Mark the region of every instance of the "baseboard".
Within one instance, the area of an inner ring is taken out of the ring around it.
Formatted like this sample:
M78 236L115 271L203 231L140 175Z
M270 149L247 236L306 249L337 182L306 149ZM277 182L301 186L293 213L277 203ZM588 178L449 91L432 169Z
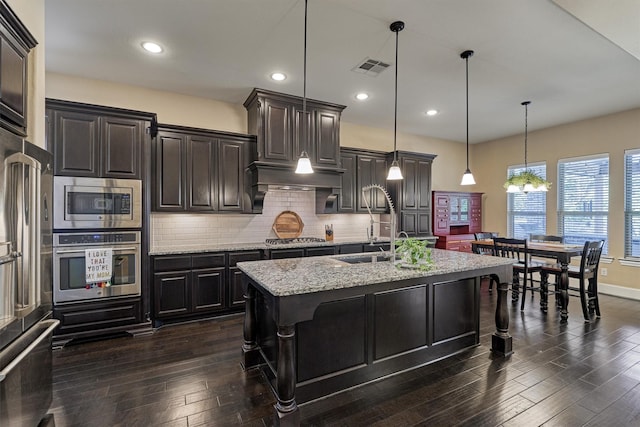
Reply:
M630 299L636 300L640 300L640 289L636 289L632 288L615 285L606 284L599 281L598 285L598 289L599 293L614 296Z

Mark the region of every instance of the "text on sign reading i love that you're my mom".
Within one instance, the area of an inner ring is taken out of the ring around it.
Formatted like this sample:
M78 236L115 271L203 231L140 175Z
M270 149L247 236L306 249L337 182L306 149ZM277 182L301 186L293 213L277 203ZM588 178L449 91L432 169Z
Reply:
M110 280L112 273L112 268L113 250L110 248L101 248L99 249L89 249L85 250L86 279L86 283L104 282Z

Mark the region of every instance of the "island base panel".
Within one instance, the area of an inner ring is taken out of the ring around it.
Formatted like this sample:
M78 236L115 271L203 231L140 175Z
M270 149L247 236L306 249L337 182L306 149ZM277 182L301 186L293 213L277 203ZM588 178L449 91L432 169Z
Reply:
M295 400L299 404L406 370L425 365L447 357L479 344L477 299L479 295L479 280L469 278L455 281L414 285L382 292L356 296L319 304L312 320L300 322L296 325L295 341L296 369ZM268 379L276 396L278 388L277 380L278 342L277 331L269 301L257 292L257 341L262 359L261 368Z

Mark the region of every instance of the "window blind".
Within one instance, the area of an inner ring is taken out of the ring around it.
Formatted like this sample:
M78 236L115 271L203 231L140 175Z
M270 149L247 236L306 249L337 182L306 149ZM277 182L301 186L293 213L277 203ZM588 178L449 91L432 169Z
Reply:
M558 233L564 237L567 244L582 244L586 241L605 240L604 253L608 253L608 233L609 189L609 155L600 155L568 159L563 159L558 162Z
M624 243L625 247L624 254L625 258L636 257L640 258L640 149L625 151L625 234Z
M546 229L546 192L530 192L526 194L522 193L507 193L507 235L514 238L523 239L528 238L530 234L547 234ZM527 164L527 169L546 179L546 163ZM507 172L507 177L526 171L524 165L518 166L509 166Z

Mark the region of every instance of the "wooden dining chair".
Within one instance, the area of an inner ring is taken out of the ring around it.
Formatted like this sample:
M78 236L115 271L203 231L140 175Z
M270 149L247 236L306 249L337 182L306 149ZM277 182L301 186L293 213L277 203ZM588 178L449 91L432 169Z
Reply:
M530 259L528 252L528 244L526 239L501 238L497 237L493 239L494 245L494 251L496 256L511 258L514 260L513 267L512 303L516 304L518 300L520 292L520 275L522 275L522 282L521 311L524 309L527 288L532 292L541 288L533 286L530 275L533 272L540 271L541 265L532 265Z
M569 278L578 279L578 286L568 286L569 296L575 296L580 297L583 314L585 321L590 321L590 314L595 313L597 317L601 317L598 296L597 281L599 264L604 244L604 240L598 241L589 241L585 242L582 253L579 267L573 266L569 266ZM561 272L560 266L555 265L553 266L543 266L541 271L551 274L555 274L557 278ZM556 294L560 291L556 286ZM584 285L588 282L587 286Z
M474 253L481 255L487 255L494 256L495 254L494 247L485 247L473 246ZM474 238L478 241L492 239L497 236L497 233L489 232L480 232L478 233L474 233ZM489 280L489 293L492 293L493 285L495 280L490 276L486 276ZM498 285L496 282L496 288Z
M540 270L540 280L535 281L540 283L540 291L545 293L547 295L551 293L555 293L555 288L559 280L559 276L548 272ZM534 234L529 234L529 242L542 243L564 243L564 237L556 235ZM531 260L544 266L552 267L558 265L554 260L541 258L532 257ZM552 282L549 281L549 274L555 276ZM546 297L545 302L540 304L544 305L542 310L546 310ZM553 291L548 291L550 286L554 288ZM559 306L559 299L556 299L556 305Z

